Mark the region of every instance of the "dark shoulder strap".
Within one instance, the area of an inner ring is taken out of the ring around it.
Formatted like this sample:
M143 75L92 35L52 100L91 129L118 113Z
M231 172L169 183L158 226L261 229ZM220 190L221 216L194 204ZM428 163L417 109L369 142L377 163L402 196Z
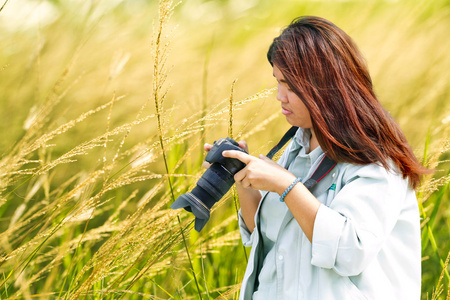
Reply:
M267 155L268 158L272 159L275 154L294 136L298 129L298 127L294 126L292 126L284 135L278 144L273 147Z
M304 184L308 189L310 189L329 173L334 167L337 163L326 155L325 155L317 168L312 175ZM292 126L285 134L277 145L271 149L267 156L268 158L272 159L275 154L294 136L298 129L296 126Z
M334 167L337 163L326 155L325 155L317 168L314 172L312 176L305 182L303 184L310 190L313 186L327 175Z

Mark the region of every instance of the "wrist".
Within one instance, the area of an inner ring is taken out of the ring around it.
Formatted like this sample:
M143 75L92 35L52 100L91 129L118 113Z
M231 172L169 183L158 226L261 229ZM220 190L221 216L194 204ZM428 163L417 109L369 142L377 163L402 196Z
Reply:
M299 178L295 178L293 182L286 188L280 196L280 202L284 202L285 197L286 197L291 190L298 184L301 182L302 178L298 177Z
M279 184L277 188L276 192L281 196L284 191L295 181L297 177L294 174L290 173L289 172L283 179L279 181Z

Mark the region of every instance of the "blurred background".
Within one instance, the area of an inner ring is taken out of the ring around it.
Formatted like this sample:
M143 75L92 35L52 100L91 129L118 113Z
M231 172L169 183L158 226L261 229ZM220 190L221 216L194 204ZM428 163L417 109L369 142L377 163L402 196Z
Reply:
M172 211L168 207L178 195L190 189L202 173L203 144L228 135L247 140L252 154L267 153L289 126L281 114L274 90L276 85L266 55L269 44L291 20L300 15L316 15L329 19L351 36L364 54L380 101L398 122L421 162L437 170L418 191L423 223L423 299L446 297L449 283L446 261L450 248L449 201L447 188L449 180L449 136L450 2L446 0L351 1L187 0L181 2L141 0L68 0L62 1L2 0L0 6L0 244L1 298L130 298L181 299L236 298L245 268L247 253L240 242L236 217L238 201L232 191L217 205L207 226L200 234L192 230L192 216L183 211Z

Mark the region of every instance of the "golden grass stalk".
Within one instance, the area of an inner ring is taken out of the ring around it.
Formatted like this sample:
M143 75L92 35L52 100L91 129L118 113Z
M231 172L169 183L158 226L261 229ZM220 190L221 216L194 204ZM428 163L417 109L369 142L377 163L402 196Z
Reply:
M0 8L0 12L3 10L6 5L8 1L9 0L5 0L3 4Z
M444 273L445 275L444 269L445 271L447 267L450 259L450 251L447 255L447 257L444 264L443 269L439 278L438 282L433 291L432 296L432 300L437 300L443 292L444 291L442 281L444 278Z
M450 128L447 120L450 116L446 116L442 121L442 125L436 129L442 133L438 145L434 151L434 153L431 153L428 158L427 155L428 147L425 148L426 154L425 152L424 159L425 163L428 168L436 170L438 172L442 172L442 170L437 169L440 165L446 162L446 161L440 159L444 154L450 152ZM421 202L425 202L429 198L432 193L436 191L441 187L450 182L450 175L448 174L442 176L438 178L433 177L433 173L425 177L419 189L419 197Z
M229 121L228 132L228 136L233 139L233 111L234 93L234 87L237 81L237 79L235 79L232 84L231 86L229 102Z
M422 231L422 251L430 244L442 268L442 272L438 284L433 292L432 299L437 299L442 292L441 282L444 275L448 283L450 283L450 276L447 269L449 256L444 263L439 253L439 250L433 229L436 216L440 205L444 196L447 187L450 181L450 177L448 174L434 179L432 174L425 177L417 193L418 197L419 210L424 221L421 223ZM429 138L427 141L425 148L424 160L429 168L434 169L440 164L442 163L439 158L449 150L449 140L448 135L450 131L446 128L442 136L438 147L428 160L428 156ZM428 204L426 207L424 206L434 193L439 190L438 194L436 194L435 201ZM431 210L430 214L427 213Z
M163 122L162 117L163 103L167 92L162 91L163 86L167 77L165 66L168 54L168 43L164 46L162 46L162 36L164 28L172 15L174 10L173 1L169 0L159 0L159 21L158 26L154 32L156 32L156 38L154 38L152 47L153 51L154 66L153 67L153 95L156 111L158 132L162 154L166 171L168 176L167 180L169 185L172 201L173 203L175 201L166 154L163 135ZM193 266L186 240L180 217L177 214L177 219L180 227L180 231L183 241L183 242L190 265L192 274L194 278L199 298L202 299L197 277Z

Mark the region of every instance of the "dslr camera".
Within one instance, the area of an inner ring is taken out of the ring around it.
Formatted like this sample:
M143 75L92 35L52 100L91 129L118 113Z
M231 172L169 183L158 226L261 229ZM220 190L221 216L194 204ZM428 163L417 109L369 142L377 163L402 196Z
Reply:
M229 137L224 139L222 138L214 142L213 146L204 159L212 165L209 167L198 181L196 187L190 192L180 195L171 206L172 209L184 208L186 210L193 213L195 217L195 230L200 232L210 218L210 211L213 205L221 199L234 184L234 175L246 166L238 159L223 157L222 152L226 150L237 150L246 153L246 151L239 147L238 143Z

